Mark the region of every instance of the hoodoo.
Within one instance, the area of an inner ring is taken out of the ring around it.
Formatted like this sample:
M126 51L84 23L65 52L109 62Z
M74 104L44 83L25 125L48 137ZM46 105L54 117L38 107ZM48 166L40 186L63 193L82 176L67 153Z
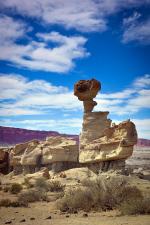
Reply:
M109 112L92 112L94 106L98 104L93 100L96 96L101 87L100 82L94 79L90 80L82 80L77 82L74 86L74 95L77 96L80 101L83 101L84 111L82 129L79 140L79 163L88 165L88 166L93 168L98 171L106 171L110 169L123 169L125 165L125 160L132 155L134 145L137 143L137 134L136 129L134 123L129 120L123 122L116 126L111 120L107 118Z

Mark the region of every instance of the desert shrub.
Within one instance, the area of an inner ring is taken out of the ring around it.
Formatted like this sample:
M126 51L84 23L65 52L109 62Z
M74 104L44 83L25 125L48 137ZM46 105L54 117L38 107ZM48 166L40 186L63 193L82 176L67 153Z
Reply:
M43 177L38 178L35 182L35 188L40 190L41 189L46 191L50 190L49 189L48 185L49 187L48 183L47 183L45 178Z
M13 194L17 194L18 193L23 189L21 184L17 183L13 183L10 187L10 190L9 191Z
M34 186L35 185L31 184L28 178L24 178L24 183L23 183L29 190L29 188L33 188Z
M0 207L3 207L1 206L6 207L10 207L11 202L10 199L3 199L1 200L0 201Z
M0 202L0 207L27 207L28 206L27 202L19 202L17 199L16 201L12 201L9 199L2 199Z
M88 211L91 209L93 201L92 196L92 194L90 190L83 190L80 188L75 189L77 190L70 190L65 194L63 198L57 201L57 207L62 211L69 211L70 213L74 211L75 210L79 209L83 210Z
M3 189L4 192L9 192L10 190L10 186L4 186Z
M28 190L24 192L23 192L19 195L18 200L20 202L29 202L44 201L48 201L48 198L46 193L42 191L37 190L33 189L35 190Z
M48 190L52 192L60 192L64 191L64 186L58 181L50 181L48 184Z
M150 197L146 198L140 199L139 198L135 199L130 199L126 200L123 202L122 203L119 208L120 210L122 215L126 215L143 214L150 214Z
M114 178L109 180L103 179L89 180L85 180L81 183L85 186L82 189L78 188L74 190L68 190L65 194L61 199L57 201L57 207L62 211L72 211L75 209L81 209L87 211L94 209L105 210L109 210L113 209L117 207L123 202L127 200L133 201L138 199L141 200L142 196L141 192L138 188L133 186L129 186L126 181L122 178Z

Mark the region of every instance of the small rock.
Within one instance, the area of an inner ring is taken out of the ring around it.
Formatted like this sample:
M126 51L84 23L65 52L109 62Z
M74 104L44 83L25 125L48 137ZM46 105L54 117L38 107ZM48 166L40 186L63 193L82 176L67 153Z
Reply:
M50 216L45 219L52 219L52 217Z
M25 221L27 220L23 219L19 222L27 222Z
M75 214L78 214L78 211L76 210L75 209L73 213Z
M84 212L83 217L88 217L88 215L89 214L85 213Z
M66 218L69 218L71 216L67 215L66 214Z
M6 221L5 224L11 224L13 222L11 221Z
M35 220L35 218L33 217L31 217L30 220Z
M18 213L18 211L14 212L17 213Z

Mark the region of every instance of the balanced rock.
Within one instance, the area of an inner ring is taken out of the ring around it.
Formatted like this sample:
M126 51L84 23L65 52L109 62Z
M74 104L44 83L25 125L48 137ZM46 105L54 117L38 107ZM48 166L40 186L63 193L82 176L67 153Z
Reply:
M94 100L93 102L93 98L95 98L97 94L101 87L101 86L100 82L94 79L90 79L92 80L81 80L74 85L74 95L77 96L80 101L83 101L84 108L84 112L91 112L93 109L96 104L97 106L97 104Z
M116 169L116 167L125 167L125 159L131 156L133 151L133 147L137 141L137 134L136 129L134 123L129 120L123 122L118 125L112 124L111 120L107 118L109 112L91 112L96 104L93 99L96 95L100 89L100 82L93 79L91 80L82 80L76 83L74 87L74 93L78 98L79 100L84 102L84 113L82 131L80 135L79 143L79 163L86 164L92 168L93 164L100 169L105 170L112 169Z

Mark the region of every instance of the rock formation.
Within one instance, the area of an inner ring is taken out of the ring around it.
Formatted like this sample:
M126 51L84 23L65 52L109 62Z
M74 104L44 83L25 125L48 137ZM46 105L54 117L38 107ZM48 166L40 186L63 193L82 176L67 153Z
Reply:
M33 173L39 171L42 167L46 167L55 172L58 172L63 170L72 168L77 166L76 165L78 160L78 146L75 140L59 136L55 137L49 137L44 141L33 140L25 143L18 144L13 148L12 149L10 153L10 164L13 168L14 173L16 174L25 173L23 174Z
M84 108L84 112L91 112L93 109L95 105L97 105L96 101L93 101L93 98L95 98L97 94L101 87L101 86L100 82L94 79L90 80L81 80L75 84L74 89L74 95L76 95L80 101L83 101Z
M118 125L112 124L112 120L106 118L109 112L91 112L96 104L93 99L96 95L100 89L100 83L94 79L86 81L82 80L76 83L74 87L74 95L76 95L80 101L83 101L84 105L84 113L82 131L80 135L79 142L79 162L82 164L88 165L89 167L93 167L97 170L103 170L124 168L125 164L125 159L131 156L133 151L133 147L137 141L137 134L136 129L134 123L129 120L123 122Z
M4 148L2 149L0 149L0 173L5 174L7 174L9 171L9 152Z
M129 120L123 122L116 126L111 120L107 118L109 112L91 112L97 103L93 100L101 88L101 84L97 80L93 79L91 80L82 80L76 83L74 87L74 95L77 96L80 101L83 101L84 111L82 131L80 135L79 142L70 137L54 135L47 137L45 141L34 140L23 143L10 148L8 151L1 151L0 153L1 171L5 172L6 166L12 167L15 174L25 173L24 174L34 173L40 171L43 167L53 172L58 172L77 167L87 167L94 172L98 173L101 171L106 171L110 169L116 170L125 168L125 160L131 156L133 151L133 147L137 141L137 135L134 123Z

